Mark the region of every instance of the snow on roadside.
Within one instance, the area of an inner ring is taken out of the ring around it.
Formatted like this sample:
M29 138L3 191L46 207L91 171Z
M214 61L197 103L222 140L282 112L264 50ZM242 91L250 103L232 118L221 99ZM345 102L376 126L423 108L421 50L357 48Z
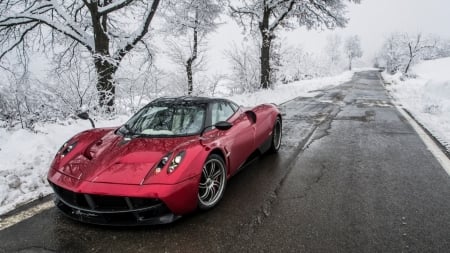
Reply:
M450 58L443 58L435 60L425 61L413 67L411 72L417 78L404 78L401 74L389 75L383 72L383 77L388 84L386 87L400 106L406 109L430 132L446 147L450 153L450 71Z
M303 80L294 82L287 84L281 84L273 89L262 90L252 93L245 93L231 96L228 98L241 105L251 106L263 103L271 103L280 104L282 103L300 96L303 97L311 97L317 94L318 91L349 81L350 81L354 73L353 71L347 71L337 76L319 78L308 80Z
M36 132L22 129L8 130L0 127L0 215L7 213L20 205L49 194L52 191L46 180L47 171L54 156L62 144L75 134L91 127L89 122L76 119L70 119L63 122L48 124L40 124L35 127ZM281 85L273 89L259 91L252 93L235 95L227 97L241 105L250 106L262 103L273 103L280 104L299 96L310 97L315 95L317 90L328 88L351 80L353 72L348 71L338 76L299 81ZM112 120L104 120L96 121L97 127L117 126L124 123L129 117L124 115Z
M49 194L52 191L48 185L46 177L48 169L53 158L57 151L65 141L77 133L92 127L88 121L70 119L63 122L48 124L39 124L35 127L36 133L23 129L8 130L0 127L0 215L12 210L19 205ZM122 116L112 120L103 120L96 122L98 127L116 126L121 124L126 121L127 117Z

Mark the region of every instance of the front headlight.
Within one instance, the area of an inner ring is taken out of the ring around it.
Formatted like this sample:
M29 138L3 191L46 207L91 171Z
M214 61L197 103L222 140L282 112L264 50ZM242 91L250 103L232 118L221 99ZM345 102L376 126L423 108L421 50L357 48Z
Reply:
M70 144L67 143L69 142L65 143L61 148L60 151L61 157L64 157L74 149L77 144L77 142L74 142Z
M172 152L171 152L167 154L160 160L160 161L155 168L155 174L157 174L161 172L161 171L167 163L171 156L172 156Z
M168 163L167 174L170 174L175 171L175 170L179 165L182 161L183 157L184 157L186 152L185 151L181 151L171 159L169 164L169 159L172 157L173 153L174 152L170 152L163 157L158 163L156 166L152 167L152 168L142 180L140 184L143 185L150 176L159 174L167 165Z
M173 158L167 170L168 175L169 174L174 172L175 170L179 165L184 157L186 152L185 151L181 151Z

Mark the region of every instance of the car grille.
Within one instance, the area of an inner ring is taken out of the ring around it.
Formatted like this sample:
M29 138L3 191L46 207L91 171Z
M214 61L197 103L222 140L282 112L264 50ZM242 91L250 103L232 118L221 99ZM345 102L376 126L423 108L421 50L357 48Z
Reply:
M163 203L157 199L146 198L124 197L111 196L77 193L67 190L54 184L51 184L56 194L65 202L70 205L83 209L101 211L107 212L109 211L114 212L127 211L132 210L141 209L154 206Z
M50 183L57 196L56 202L58 207L66 214L73 218L91 223L120 225L144 223L149 220L164 216L171 215L170 211L164 203L160 199L129 197L111 196L77 193L68 190L51 183Z

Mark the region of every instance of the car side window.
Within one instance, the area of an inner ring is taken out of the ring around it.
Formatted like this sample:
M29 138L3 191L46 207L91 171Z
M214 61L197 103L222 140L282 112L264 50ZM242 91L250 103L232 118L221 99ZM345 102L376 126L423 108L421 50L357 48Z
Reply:
M212 106L212 125L220 121L225 121L233 115L235 111L232 106L228 103L224 101L219 101L221 102L214 102Z
M230 102L230 106L234 109L232 110L236 112L239 108L240 107L236 104L232 102Z

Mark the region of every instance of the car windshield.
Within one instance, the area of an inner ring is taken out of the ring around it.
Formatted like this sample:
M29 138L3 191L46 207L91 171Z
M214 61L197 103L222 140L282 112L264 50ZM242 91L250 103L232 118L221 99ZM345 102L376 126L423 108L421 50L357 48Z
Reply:
M134 135L157 136L175 136L192 135L200 133L203 127L206 113L206 105L202 104L150 104L133 116L125 125L120 128L120 132Z

